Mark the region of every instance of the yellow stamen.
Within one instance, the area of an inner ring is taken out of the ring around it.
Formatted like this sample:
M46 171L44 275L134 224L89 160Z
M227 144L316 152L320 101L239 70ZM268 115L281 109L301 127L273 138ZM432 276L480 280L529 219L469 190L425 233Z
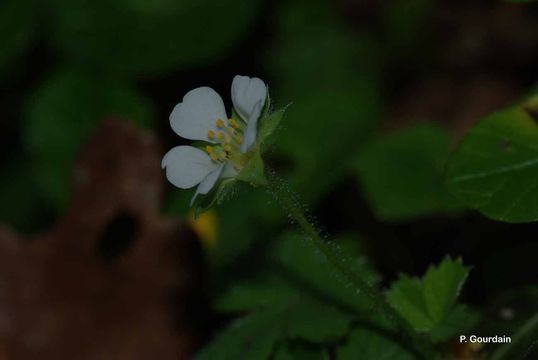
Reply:
M226 159L227 158L227 154L225 152L221 152L220 155L221 159Z
M218 134L218 138L220 141L224 141L225 137L225 134L223 132L219 132Z
M239 128L239 124L235 121L236 120L232 118L230 119L229 120L229 125L233 128L237 128L235 129Z
M210 130L209 130L207 135L210 140L213 140L215 137L215 135L214 131Z
M214 153L213 152L214 150L212 146L206 146L206 150L208 154Z
M218 128L222 128L224 125L224 121L221 119L217 119L216 124Z
M232 149L230 145L228 144L223 147L223 148L226 152L230 152Z
M215 153L211 153L210 156L210 158L214 161L216 161L218 158L216 154Z
M239 144L242 144L243 143L243 139L242 136L239 135L235 137L235 141Z

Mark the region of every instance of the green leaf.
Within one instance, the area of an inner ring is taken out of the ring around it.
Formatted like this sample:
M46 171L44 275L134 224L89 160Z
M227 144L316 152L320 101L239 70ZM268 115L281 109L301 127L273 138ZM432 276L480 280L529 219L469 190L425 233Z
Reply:
M105 0L74 0L66 2L62 0L53 0L51 11L53 16L52 43L58 51L75 61L116 74L136 75L141 74L151 75L181 68L203 67L203 65L216 62L236 47L240 40L244 38L248 28L252 23L259 6L259 0L245 2L240 0L185 0L181 1L163 0L156 1L126 0L113 1Z
M252 314L233 322L230 326L217 336L215 340L199 352L194 358L198 360L226 360L245 359L260 360L269 358L278 339L281 330L279 318L284 316L283 308L275 306Z
M247 281L237 282L233 282L226 291L217 298L215 305L216 310L220 312L236 313L249 312L272 306L289 302L289 299L297 295L297 291L289 284L279 279L272 278L266 279L258 279Z
M277 360L327 360L331 358L328 352L324 349L319 347L309 346L307 344L299 343L288 342L278 347L272 359Z
M291 338L297 338L316 343L325 343L335 341L342 337L347 333L351 323L351 318L339 310L326 303L321 302L308 297L303 297L296 300L288 312L286 328L286 335Z
M6 70L12 62L16 60L23 52L29 48L36 34L37 12L38 4L33 0L3 0L0 4L0 44L2 44L2 49L0 52L0 72Z
M70 194L72 169L77 151L103 119L110 116L118 116L145 126L151 123L152 117L151 107L148 101L129 86L125 84L104 79L94 74L88 74L73 70L64 70L55 74L44 83L27 105L28 112L23 140L29 151L39 191L53 209L59 211L65 207Z
M261 311L269 307L285 307L286 316L280 318L281 328L288 338L305 340L316 343L325 343L337 340L346 334L353 318L335 307L323 297L315 298L320 295L315 292L310 293L299 287L294 287L293 283L286 279L273 278L271 279L257 279L233 285L217 299L216 310L235 313L243 313L247 311Z
M385 360L411 360L416 359L409 351L396 342L370 329L360 327L351 332L346 343L336 349L336 360L366 359Z
M442 129L432 124L422 123L409 128L378 138L364 148L359 154L355 167L367 197L377 217L384 220L401 220L443 212L451 212L459 208L456 201L448 192L443 181L443 167L449 153L450 139L447 133Z
M470 207L478 210L485 215L494 219L513 223L534 221L538 220L538 204L535 200L538 196L538 127L532 115L533 110L524 106L516 106L490 115L483 119L468 132L448 162L446 173L446 180L450 191L464 203Z
M467 277L469 269L462 264L461 260L453 260L448 257L437 266L431 266L421 280L402 275L399 280L392 284L391 289L387 294L387 298L392 307L418 332L428 332L437 331L438 337L444 337L442 329L438 330L442 326L445 330L448 325L446 323L454 314L461 315L462 309L454 308L455 301Z
M324 296L332 302L336 302L356 312L361 312L370 307L371 301L362 294L357 294L347 281L326 259L311 242L304 239L298 235L288 234L276 243L273 255L276 261L284 266L292 274L296 284L309 288ZM363 255L361 256L358 246L358 238L342 237L333 241L332 247L354 272L363 275L365 281L374 285L379 279Z

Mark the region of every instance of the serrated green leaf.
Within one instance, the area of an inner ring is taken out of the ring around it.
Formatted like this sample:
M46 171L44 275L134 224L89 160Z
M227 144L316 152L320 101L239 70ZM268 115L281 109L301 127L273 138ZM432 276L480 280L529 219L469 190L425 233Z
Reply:
M460 315L461 309L455 310L454 305L457 297L467 277L469 269L462 264L461 260L453 260L447 257L437 266L431 266L421 280L403 275L400 279L393 283L390 290L387 294L387 298L392 307L418 332L431 332L445 326L444 321L451 321L447 318L456 311Z
M72 168L76 154L81 146L88 138L101 121L110 116L116 116L146 126L152 122L152 110L149 101L128 85L75 70L70 69L57 72L41 86L26 107L28 112L23 135L23 140L30 153L34 175L38 180L37 185L39 191L48 203L56 212L64 208L70 195Z
M513 223L534 221L538 220L538 204L535 200L538 196L538 126L532 114L534 110L523 106L515 106L488 116L475 125L465 136L448 162L446 173L446 180L450 191L465 204L494 219Z
M469 272L469 268L465 267L460 260L453 260L447 258L436 267L432 266L428 269L422 280L423 292L428 312L434 323L440 323L443 318L448 314L450 309L458 297L462 287L466 280Z
M443 212L453 212L460 208L456 200L448 193L443 180L443 167L449 154L450 140L448 133L434 124L422 123L414 126L379 138L367 145L360 152L355 165L361 184L372 207L377 217L383 220L401 220Z
M359 327L350 333L346 343L336 349L336 360L372 359L379 360L413 360L417 358L398 343L375 332L373 330Z

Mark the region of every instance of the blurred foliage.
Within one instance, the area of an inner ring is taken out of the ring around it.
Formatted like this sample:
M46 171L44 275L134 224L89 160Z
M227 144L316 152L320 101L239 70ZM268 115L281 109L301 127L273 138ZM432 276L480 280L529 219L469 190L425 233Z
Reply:
M251 23L260 1L220 0L191 0L177 1L163 0L147 2L138 0L109 1L105 0L75 0L67 2L60 0L53 0L52 42L59 52L79 63L120 75L152 74L161 73L179 68L190 68L210 63L232 50L234 45L243 35Z
M365 359L388 360L412 360L416 357L399 344L386 338L380 334L365 328L358 327L350 333L345 344L336 349L336 359L346 360L351 359Z
M0 207L0 218L2 222L5 222L21 230L25 233L32 232L37 224L38 211L37 207L40 205L35 202L37 196L36 185L36 181L28 164L28 159L22 158L17 158L0 170L0 198L4 204L9 204L9 206L4 206Z
M35 37L36 33L38 3L34 0L3 0L0 4L0 42L1 46L0 55L0 75L5 71L28 49Z
M275 347L279 340L295 341L300 340L321 346L335 344L347 334L354 320L369 321L376 326L388 326L385 322L366 311L372 304L361 294L357 294L320 253L316 252L311 243L294 234L289 234L264 249L265 255L256 268L253 273L245 274L243 281L236 281L217 298L216 309L220 311L235 314L249 314L232 324L218 336L217 340L199 354L200 358L232 359L238 354L248 354L265 358L270 351L265 346ZM375 283L377 276L360 252L354 239L345 236L335 240L335 244L352 259L349 265L357 268L367 281ZM289 350L279 349L280 354ZM256 355L250 354L256 348Z
M359 149L362 142L370 136L375 127L381 113L381 104L378 73L375 61L375 43L365 35L353 38L346 30L328 2L320 1L297 0L282 3L276 20L278 28L270 64L276 81L270 85L280 102L291 104L286 112L286 120L280 132L276 153L286 166L292 187L300 190L301 194L309 204L318 199L332 187L350 168L349 157Z
M447 183L450 189L462 202L492 218L509 222L526 222L538 220L538 204L535 199L538 195L537 181L538 171L538 128L536 121L535 104L529 102L529 106L522 104L490 115L483 119L468 132L447 165Z
M118 117L132 120L147 127L152 123L152 110L150 102L128 85L116 80L102 77L72 69L64 69L56 73L44 82L27 104L27 117L23 135L23 140L32 159L33 176L40 180L37 183L40 193L57 213L64 209L69 199L73 164L79 147L85 142L102 119L108 117Z
M384 136L380 136L369 144L365 148L359 155L355 165L362 185L366 195L377 217L383 220L403 220L427 215L440 212L452 212L458 209L457 203L447 192L443 179L443 167L449 153L450 141L449 135L442 129L431 124L424 123Z

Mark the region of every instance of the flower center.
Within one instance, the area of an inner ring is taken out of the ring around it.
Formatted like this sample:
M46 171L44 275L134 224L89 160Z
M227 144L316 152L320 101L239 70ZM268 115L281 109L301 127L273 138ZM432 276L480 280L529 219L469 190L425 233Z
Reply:
M230 162L238 172L240 171L249 159L249 155L241 153L240 146L243 141L243 134L245 126L241 121L241 123L232 118L229 118L227 125L223 119L217 119L215 123L217 131L209 130L206 137L217 144L206 146L206 151L212 160L219 163Z

